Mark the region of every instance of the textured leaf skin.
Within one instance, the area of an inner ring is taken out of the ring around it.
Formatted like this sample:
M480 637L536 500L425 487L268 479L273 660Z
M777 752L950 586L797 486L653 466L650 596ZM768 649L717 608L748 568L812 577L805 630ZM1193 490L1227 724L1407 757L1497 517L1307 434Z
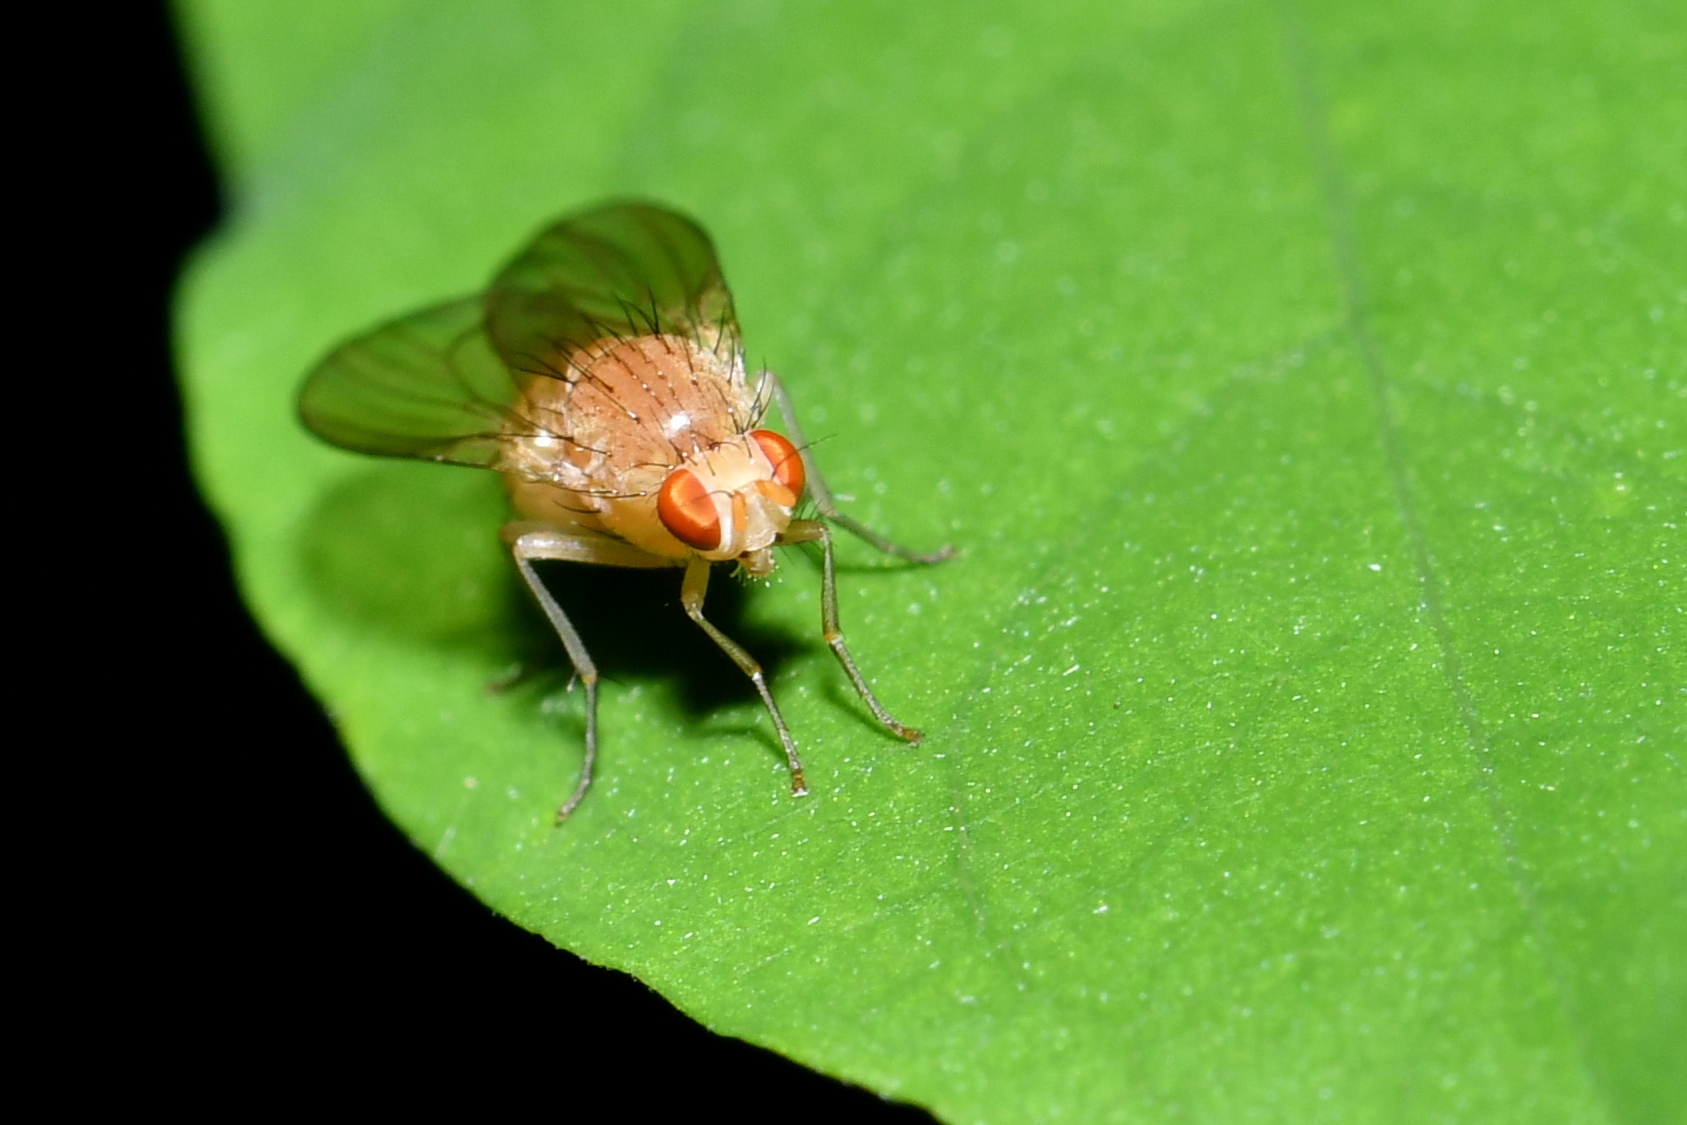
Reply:
M1243 3L903 4L251 4L201 0L181 8L240 210L187 280L179 336L199 472L230 533L253 610L336 715L356 765L394 821L485 902L564 947L639 975L704 1023L959 1120L1675 1122L1687 1117L1687 855L1681 518L1687 510L1687 113L1682 9L1662 4ZM297 382L330 343L379 320L476 288L539 222L571 208L624 195L658 199L700 218L721 251L751 355L785 376L836 484L874 525L920 545L953 539L966 554L936 571L859 566L843 575L845 628L883 698L930 736L914 750L876 734L817 639L817 574L799 555L770 587L723 591L716 614L771 664L815 794L795 803L756 704L678 612L675 578L558 568L553 577L609 676L599 786L562 831L549 822L578 765L578 702L500 555L498 482L486 472L363 460L316 445L293 421ZM482 687L513 659L540 653L554 674L499 697Z

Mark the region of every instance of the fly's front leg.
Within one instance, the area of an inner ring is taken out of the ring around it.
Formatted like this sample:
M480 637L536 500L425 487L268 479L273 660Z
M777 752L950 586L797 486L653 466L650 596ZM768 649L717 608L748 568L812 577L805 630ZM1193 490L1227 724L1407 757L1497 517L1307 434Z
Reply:
M671 565L619 542L595 536L573 536L532 525L510 524L504 530L519 573L562 642L570 658L577 678L584 686L586 699L585 755L580 779L572 795L559 808L555 817L559 824L579 805L591 783L597 748L598 672L583 643L560 605L539 579L531 563L538 558L641 567Z
M823 552L822 608L824 637L860 696L881 724L894 734L916 745L923 736L919 730L906 726L891 715L876 698L851 657L841 631L837 602L832 537L824 523L812 520L792 521L780 543L820 542Z
M771 372L764 372L790 437L797 448L805 469L808 489L822 515L883 552L922 564L933 564L951 558L955 553L953 547L947 545L934 552L922 553L901 546L881 536L838 510L833 496L811 454L808 445L797 422L791 401L778 377Z
M703 608L711 565L708 560L695 556L688 562L682 586L682 604L687 614L751 680L773 720L789 763L793 796L805 796L807 791L803 768L793 740L780 711L766 683L762 668L749 652L722 632L703 615Z

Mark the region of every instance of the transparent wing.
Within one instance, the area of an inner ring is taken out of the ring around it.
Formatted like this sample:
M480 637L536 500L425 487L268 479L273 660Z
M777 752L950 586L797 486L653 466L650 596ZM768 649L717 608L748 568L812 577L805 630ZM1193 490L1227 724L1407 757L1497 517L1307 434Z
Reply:
M311 372L300 394L299 411L308 429L335 445L364 453L429 459L492 468L498 459L509 407L519 392L508 368L493 349L485 331L482 298L474 297L434 306L388 323L337 347Z
M560 375L569 355L603 339L645 336L658 332L685 336L723 355L740 347L732 302L709 238L694 222L672 211L641 203L614 203L573 216L542 231L497 277L486 301L488 331L496 350L518 375Z

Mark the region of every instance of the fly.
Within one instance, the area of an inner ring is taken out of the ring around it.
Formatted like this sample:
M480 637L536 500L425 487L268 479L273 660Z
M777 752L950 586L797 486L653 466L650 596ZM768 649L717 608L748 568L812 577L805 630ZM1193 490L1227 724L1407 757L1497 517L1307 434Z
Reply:
M876 721L900 738L917 744L922 732L900 722L876 699L849 652L839 626L831 523L885 552L924 565L952 557L951 548L920 554L893 543L839 512L800 432L787 391L772 371L749 377L732 302L710 239L694 222L672 211L641 203L610 203L548 226L501 270L486 293L437 305L384 324L339 346L309 374L300 395L300 416L315 435L348 450L487 468L501 473L515 518L501 528L517 570L562 642L585 691L585 753L579 783L556 813L559 823L577 807L590 787L597 750L597 670L575 628L534 571L535 560L558 560L637 568L682 568L683 610L752 681L780 736L796 797L807 793L798 750L756 659L706 618L703 603L713 564L732 563L753 578L773 572L775 547L814 542L823 550L822 623L824 638ZM823 518L798 520L795 509L806 494ZM764 427L772 405L779 407L785 434Z

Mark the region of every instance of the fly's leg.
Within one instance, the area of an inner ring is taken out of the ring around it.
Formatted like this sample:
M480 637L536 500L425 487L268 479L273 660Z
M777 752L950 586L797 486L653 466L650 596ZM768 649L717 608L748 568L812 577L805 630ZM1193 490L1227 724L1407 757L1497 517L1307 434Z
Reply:
M825 524L816 520L800 520L792 522L779 542L784 543L820 542L824 560L822 596L823 635L860 696L878 720L887 730L911 743L918 744L923 736L919 730L906 726L891 715L876 698L857 667L847 648L839 623L832 538Z
M803 461L809 491L822 515L881 551L921 564L933 564L954 557L954 548L947 545L934 552L926 553L917 552L890 541L838 510L833 496L811 454L807 442L798 425L790 398L777 376L771 372L764 372L789 434ZM888 719L887 724L896 729L900 726ZM863 696L871 702L871 696L863 689ZM831 548L827 540L828 557Z
M793 796L805 796L807 791L803 768L792 737L765 680L762 667L745 649L722 632L703 615L703 607L711 566L708 560L694 555L687 565L682 586L682 604L687 614L751 680L771 716L788 759L791 776Z
M580 783L557 811L558 826L573 812L592 785L592 764L597 761L597 669L574 627L533 569L534 558L562 558L571 562L605 563L614 567L664 567L670 563L613 540L601 540L601 536L571 536L534 525L504 525L504 537L525 581L574 664L574 677L585 685L585 761L580 768Z

